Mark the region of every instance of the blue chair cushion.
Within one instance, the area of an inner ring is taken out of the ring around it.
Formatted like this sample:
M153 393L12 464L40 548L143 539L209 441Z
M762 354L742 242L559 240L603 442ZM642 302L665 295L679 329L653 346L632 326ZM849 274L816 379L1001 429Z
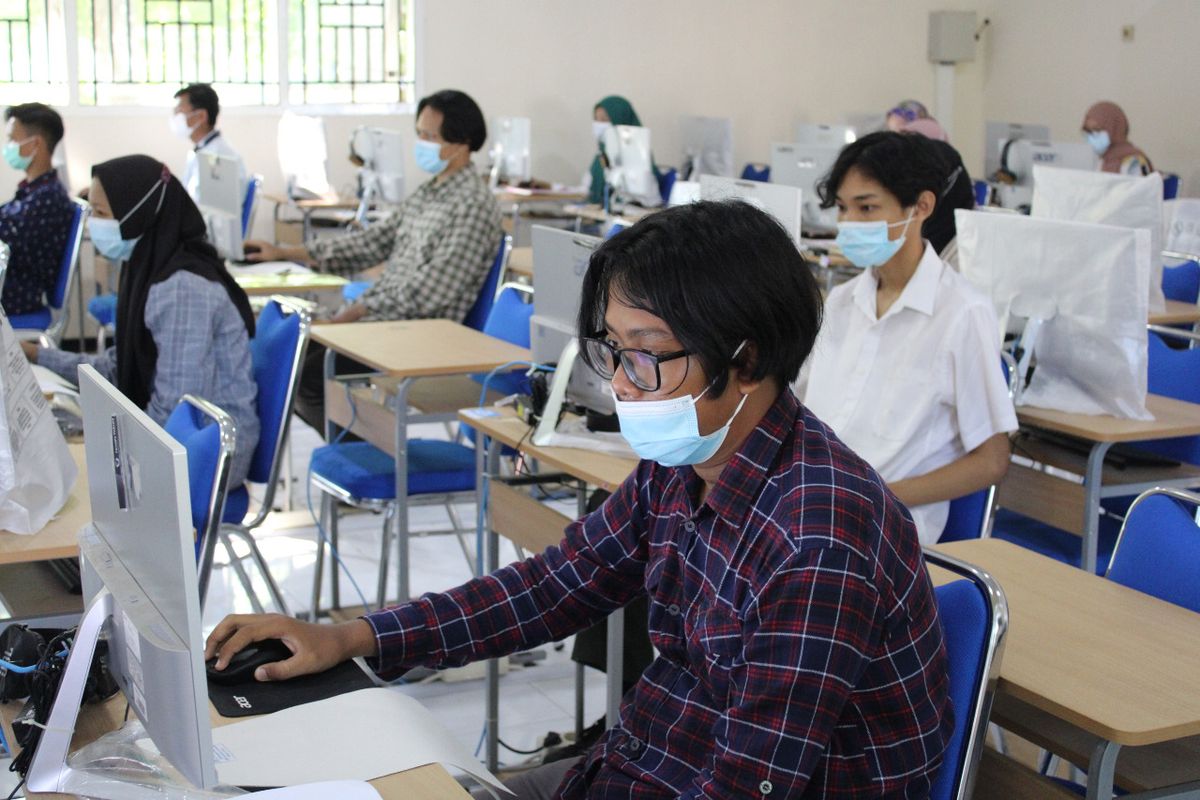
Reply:
M249 509L249 493L244 485L230 491L227 495L226 503L222 519L223 523L240 524L244 519Z
M19 330L23 329L28 330L45 330L49 328L52 322L52 315L50 309L45 307L39 310L23 314L17 314L9 317L10 324L15 329Z
M98 295L90 300L87 307L88 312L101 326L107 326L114 323L117 303L117 297L115 293L108 293L102 295Z
M311 465L312 472L359 498L386 501L395 499L395 464L392 456L366 442L351 442L326 445L313 451ZM473 450L457 443L437 440L414 439L408 442L408 495L469 491L475 488L475 455Z

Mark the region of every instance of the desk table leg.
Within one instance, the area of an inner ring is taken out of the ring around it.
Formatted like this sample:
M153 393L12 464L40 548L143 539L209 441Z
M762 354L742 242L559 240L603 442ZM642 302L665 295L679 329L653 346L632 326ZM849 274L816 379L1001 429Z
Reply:
M1111 442L1096 442L1089 453L1084 484L1085 492L1081 567L1094 575L1098 558L1099 520L1100 512L1100 496L1103 477L1102 473L1104 457L1111 446Z
M1101 739L1094 748L1089 762L1086 797L1090 800L1097 800L1101 798L1108 800L1113 797L1113 789L1116 763L1120 748L1119 744Z
M405 603L411 600L410 581L409 525L407 479L407 395L413 383L413 378L406 378L398 384L394 401L395 421L395 471L396 513L394 521L397 545L399 551L397 563L399 602Z
M491 573L498 569L499 553L499 536L490 524L490 515L486 507L485 499L490 481L499 472L499 462L502 444L477 432L477 536L485 541L486 569L477 558L477 571ZM498 765L498 718L499 662L496 658L487 662L486 674L486 767L494 772ZM486 472L483 468L485 448L487 460Z

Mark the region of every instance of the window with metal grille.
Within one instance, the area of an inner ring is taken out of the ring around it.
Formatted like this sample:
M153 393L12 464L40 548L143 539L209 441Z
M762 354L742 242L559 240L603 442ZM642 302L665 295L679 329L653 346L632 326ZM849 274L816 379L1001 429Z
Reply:
M413 101L413 42L411 21L411 0L289 0L288 10L290 31L288 56L289 102L295 105L346 103L394 104Z
M63 0L0 0L0 96L5 104L38 101L56 104L66 103L69 97Z

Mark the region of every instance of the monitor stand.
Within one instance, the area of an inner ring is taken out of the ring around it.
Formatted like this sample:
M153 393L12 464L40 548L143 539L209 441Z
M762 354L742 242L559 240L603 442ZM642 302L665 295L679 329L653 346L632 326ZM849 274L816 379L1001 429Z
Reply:
M544 446L549 444L557 426L568 387L572 370L579 352L579 345L577 337L572 337L563 348L556 365L547 400L543 409L540 421L535 429L531 440L535 445Z

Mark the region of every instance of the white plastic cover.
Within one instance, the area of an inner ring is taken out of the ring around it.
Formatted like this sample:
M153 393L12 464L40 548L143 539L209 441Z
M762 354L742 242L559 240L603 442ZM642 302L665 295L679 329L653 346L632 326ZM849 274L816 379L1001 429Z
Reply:
M1148 230L957 210L956 219L961 274L992 299L1003 333L1016 295L1044 296L1056 302L1057 314L1042 327L1035 352L1036 369L1018 404L1086 414L1108 414L1122 418L1153 419L1145 407L1147 388L1147 295L1145 288L1150 261L1151 236Z
M1031 216L1052 219L1093 223L1149 230L1151 238L1149 254L1148 287L1149 311L1160 312L1166 308L1162 287L1162 249L1163 190L1161 176L1156 173L1144 177L1035 166Z
M636 202L645 207L656 207L662 205L662 199L657 180L653 172L651 149L651 132L648 128L618 125L607 129L604 136L605 151L610 163L606 178L620 199Z
M1200 198L1182 198L1163 202L1163 246L1164 250L1194 254L1200 254Z

